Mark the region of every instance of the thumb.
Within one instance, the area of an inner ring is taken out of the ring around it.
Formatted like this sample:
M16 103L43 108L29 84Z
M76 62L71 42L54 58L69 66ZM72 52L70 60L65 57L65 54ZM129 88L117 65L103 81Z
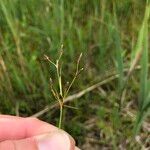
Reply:
M29 138L25 139L17 140L9 140L1 142L0 143L0 149L5 150L74 150L75 148L75 143L72 137L65 132L60 130L54 132L53 133L45 134Z

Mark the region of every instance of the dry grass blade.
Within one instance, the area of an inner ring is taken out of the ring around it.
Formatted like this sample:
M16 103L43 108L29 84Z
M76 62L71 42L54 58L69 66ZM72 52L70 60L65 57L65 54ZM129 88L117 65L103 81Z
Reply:
M142 50L138 51L131 65L127 74L127 79L131 76L134 70L138 64L142 56Z
M81 97L87 93L99 87L112 81L119 77L119 74L114 73L114 74L107 75L109 76L107 77L103 80L83 90L75 94L69 96L64 99L64 103L70 102L74 100L75 99L77 99ZM49 110L59 106L59 105L60 104L56 103L53 105L47 106L42 110L32 115L31 117L39 117L45 113L49 111ZM138 66L134 69L138 70L141 69L141 66ZM126 72L130 69L126 68L125 67L124 72ZM149 66L150 68L150 65Z
M106 84L111 81L115 79L120 75L117 74L115 75L114 75L104 80L103 80L100 82L91 86L84 90L80 91L80 92L67 97L64 99L64 103L70 102L74 100L75 99L77 99L81 97L85 94L93 90L102 85ZM55 104L51 106L47 106L42 110L31 116L32 117L38 117L49 111L49 110L59 106L59 103L55 103Z

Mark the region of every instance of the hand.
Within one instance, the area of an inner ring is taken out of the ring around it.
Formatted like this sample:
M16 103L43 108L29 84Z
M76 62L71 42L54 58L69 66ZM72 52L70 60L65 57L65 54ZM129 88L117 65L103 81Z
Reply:
M75 142L71 136L64 131L57 128L45 122L39 120L35 118L24 118L12 116L2 115L0 115L0 150L80 150L76 147L75 146Z

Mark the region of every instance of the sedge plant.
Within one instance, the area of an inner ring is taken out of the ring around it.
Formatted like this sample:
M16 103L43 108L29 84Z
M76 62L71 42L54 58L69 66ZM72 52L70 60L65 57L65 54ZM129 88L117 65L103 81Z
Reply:
M66 97L67 97L70 90L72 86L76 79L83 69L84 68L79 68L80 61L82 56L82 52L78 58L76 66L76 70L74 75L70 83L67 82L67 87L63 87L62 82L62 66L60 61L63 54L63 46L62 44L60 51L58 59L57 58L56 62L52 61L47 55L44 55L45 59L51 64L54 66L56 71L58 84L59 86L59 90L56 89L53 82L52 78L50 78L50 85L51 91L55 99L58 101L60 110L59 121L58 127L60 128L62 127L63 111L64 107L66 107L76 109L75 107L69 106L64 104L64 101Z

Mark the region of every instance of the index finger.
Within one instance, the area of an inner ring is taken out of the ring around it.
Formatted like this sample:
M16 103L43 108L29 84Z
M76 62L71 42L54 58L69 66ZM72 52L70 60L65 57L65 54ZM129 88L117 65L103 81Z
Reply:
M59 130L59 129L52 125L45 122L39 120L35 118L22 118L20 117L0 115L0 141L9 140L15 140L22 139L38 135L46 133L49 133L54 131Z

